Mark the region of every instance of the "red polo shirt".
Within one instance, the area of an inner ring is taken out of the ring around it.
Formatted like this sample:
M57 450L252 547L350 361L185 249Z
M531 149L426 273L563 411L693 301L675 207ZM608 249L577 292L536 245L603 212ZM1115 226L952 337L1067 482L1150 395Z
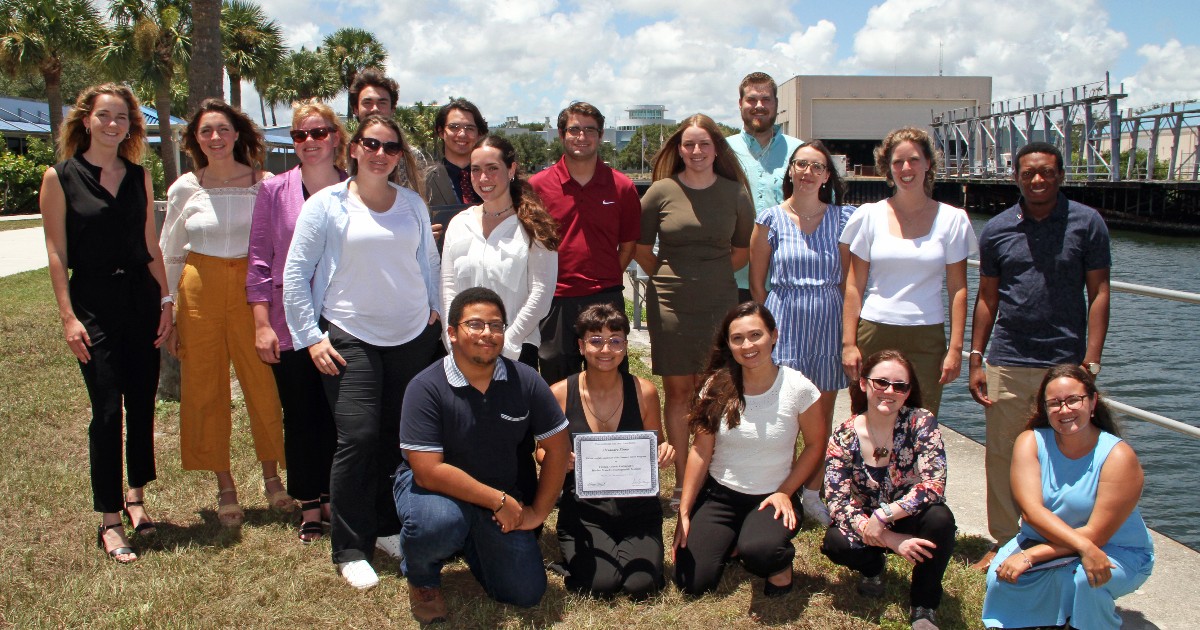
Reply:
M570 175L563 157L558 163L530 178L530 182L549 212L560 224L561 243L558 250L558 278L555 297L576 297L594 294L603 289L623 285L617 247L623 242L637 241L640 236L640 199L631 179L598 161L594 175L586 186L580 186Z

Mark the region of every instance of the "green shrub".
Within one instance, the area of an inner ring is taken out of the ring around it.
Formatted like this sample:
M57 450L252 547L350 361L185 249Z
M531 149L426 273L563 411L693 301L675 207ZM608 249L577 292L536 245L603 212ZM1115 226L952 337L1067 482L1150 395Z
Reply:
M36 209L37 197L42 176L47 166L38 164L23 156L5 152L0 155L0 214L19 214L32 212Z

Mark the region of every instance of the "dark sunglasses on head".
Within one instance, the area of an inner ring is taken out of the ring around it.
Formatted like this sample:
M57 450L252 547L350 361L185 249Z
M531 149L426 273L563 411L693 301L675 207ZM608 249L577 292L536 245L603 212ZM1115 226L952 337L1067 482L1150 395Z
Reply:
M868 377L867 379L875 390L880 392L888 390L889 385L896 393L903 394L909 392L911 387L910 383L903 381L892 381L878 377Z
M310 136L315 140L320 141L325 139L331 133L335 130L333 127L320 127L306 130L298 129L290 131L290 135L294 142L298 143L306 141Z
M378 151L381 147L386 155L391 156L399 155L403 149L403 145L399 142L393 141L384 142L374 138L364 137L359 139L359 144L364 147L367 151L374 152Z

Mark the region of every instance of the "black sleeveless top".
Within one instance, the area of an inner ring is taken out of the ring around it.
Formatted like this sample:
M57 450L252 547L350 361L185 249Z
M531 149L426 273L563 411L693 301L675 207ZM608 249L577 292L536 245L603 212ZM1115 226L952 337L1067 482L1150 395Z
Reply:
M86 161L81 154L53 166L65 195L66 207L67 264L76 274L95 275L110 275L119 269L132 270L138 266L145 267L152 259L146 246L145 233L147 197L143 167L121 158L127 170L115 197L100 184L101 168Z
M569 471L564 486L563 502L572 501L582 516L620 518L643 515L662 517L661 504L658 497L638 497L595 499L580 499L575 496L575 483L573 471ZM616 431L644 431L642 422L637 384L634 376L627 373L622 373L623 406ZM575 436L593 432L587 420L579 388L579 374L571 374L567 379L566 415L572 443Z

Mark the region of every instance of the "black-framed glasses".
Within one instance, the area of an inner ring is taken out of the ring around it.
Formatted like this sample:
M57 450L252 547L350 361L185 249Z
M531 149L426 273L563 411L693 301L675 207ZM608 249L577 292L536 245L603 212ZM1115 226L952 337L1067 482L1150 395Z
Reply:
M445 129L449 131L452 135L457 134L460 132L465 132L469 134L474 135L478 133L478 127L470 124L451 123L446 125Z
M578 136L582 135L593 138L599 136L600 132L599 128L591 126L582 127L578 126L571 126L564 129L567 136Z
M481 334L488 330L492 334L503 334L506 328L506 324L498 321L487 322L477 319L470 319L459 323L459 325L466 328L473 333Z
M305 130L303 129L294 129L290 131L290 135L295 143L305 142L311 136L314 140L321 141L328 137L330 133L335 131L335 127L325 126Z
M790 163L799 171L808 170L818 175L826 171L827 167L824 163L811 161L802 159L796 159Z
M890 387L898 394L908 393L911 388L911 384L904 381L891 381L887 379L879 377L867 377L866 380L871 383L872 387L879 392L884 392Z
M403 145L399 142L395 141L381 141L377 139L368 137L363 137L358 140L359 144L364 147L367 151L375 152L382 148L385 154L389 156L395 156L400 154L403 149Z
M591 336L586 339L586 343L596 350L602 350L606 344L614 351L618 352L623 350L626 342L625 338L617 337L610 337L606 338L598 335Z
M1074 395L1064 398L1048 398L1044 401L1048 411L1060 410L1064 407L1070 410L1077 410L1081 408L1083 402L1089 397L1080 395Z

